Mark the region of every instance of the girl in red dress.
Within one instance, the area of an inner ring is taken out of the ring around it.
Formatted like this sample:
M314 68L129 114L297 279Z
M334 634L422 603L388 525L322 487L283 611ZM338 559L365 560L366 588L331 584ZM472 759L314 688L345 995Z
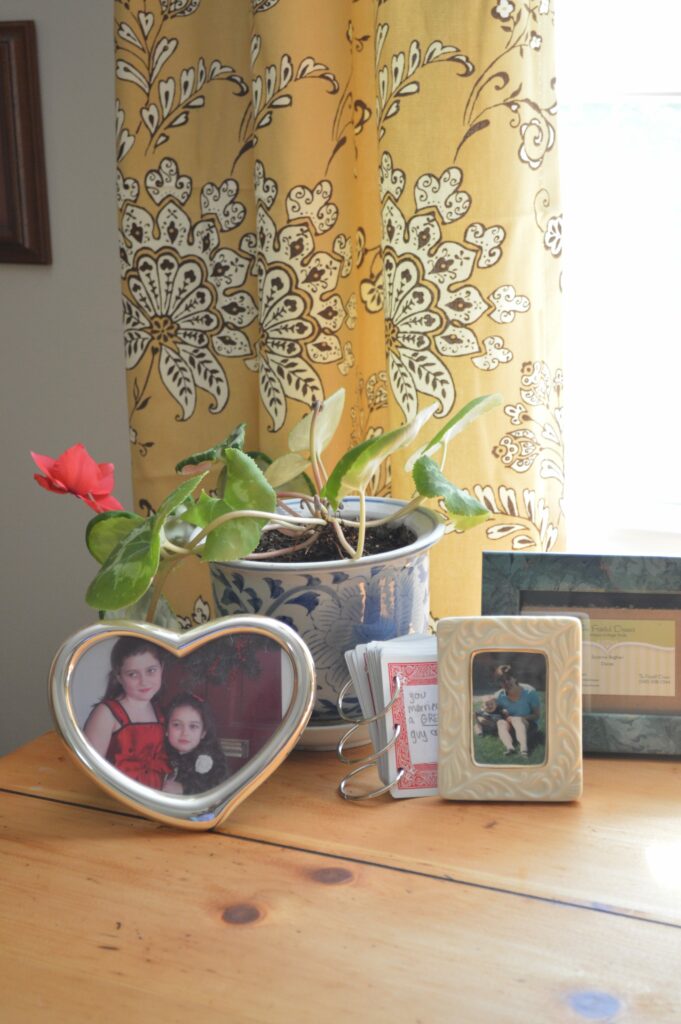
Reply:
M165 651L141 637L120 637L111 650L111 669L104 698L94 707L84 726L84 734L94 749L127 776L152 788L160 789L170 767L164 747L164 720L155 700L161 688Z

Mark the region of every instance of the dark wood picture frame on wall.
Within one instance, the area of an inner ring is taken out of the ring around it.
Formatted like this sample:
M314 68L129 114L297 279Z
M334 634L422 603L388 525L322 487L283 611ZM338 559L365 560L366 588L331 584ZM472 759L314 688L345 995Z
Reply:
M40 98L35 23L31 21L0 22L0 262L51 264L51 254Z

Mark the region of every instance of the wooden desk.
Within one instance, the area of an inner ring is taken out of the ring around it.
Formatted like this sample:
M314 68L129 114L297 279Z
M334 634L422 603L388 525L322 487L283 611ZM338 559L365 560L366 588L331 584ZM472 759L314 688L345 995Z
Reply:
M211 1024L215 1022L361 1022L569 1024L591 1021L662 1024L681 1021L681 765L664 761L587 760L584 799L575 805L454 804L431 799L346 804L335 793L342 770L334 755L295 753L226 823L221 833L185 833L141 819L109 800L74 767L56 737L49 733L0 761L2 985L0 1019L8 1024L101 1022Z

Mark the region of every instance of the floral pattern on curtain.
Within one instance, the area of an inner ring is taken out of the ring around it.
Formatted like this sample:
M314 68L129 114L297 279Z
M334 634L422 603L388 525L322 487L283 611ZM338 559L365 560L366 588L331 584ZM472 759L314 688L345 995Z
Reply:
M141 510L154 508L173 484L173 467L181 456L213 445L242 420L248 423L247 449L283 454L288 432L315 400L345 387L343 444L328 453L331 465L344 448L411 418L425 403L437 403L436 417L447 417L476 395L500 391L504 404L477 423L448 453L446 473L487 505L493 515L482 528L443 540L432 566L433 614L475 614L479 612L481 549L548 550L562 545L563 453L559 324L561 221L557 182L556 121L552 52L554 18L550 0L428 0L407 4L392 0L222 0L115 0L118 189L125 351L136 501ZM170 596L188 626L210 616L209 584L201 566L177 579ZM408 496L410 484L399 465L374 480L374 493Z

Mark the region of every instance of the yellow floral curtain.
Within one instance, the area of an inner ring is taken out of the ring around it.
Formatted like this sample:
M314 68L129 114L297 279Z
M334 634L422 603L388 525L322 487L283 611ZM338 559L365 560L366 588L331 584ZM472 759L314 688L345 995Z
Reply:
M445 472L480 498L494 514L484 527L445 540L432 561L434 615L479 612L481 549L549 550L562 542L563 453L561 423L562 391L558 321L561 246L552 47L554 16L550 0L325 0L115 0L119 220L125 343L135 495L140 510L154 508L174 484L173 467L180 457L216 443L241 421L248 423L247 447L276 456L286 450L286 435L315 399L346 388L343 447L397 425L434 400L443 419L477 395L500 391L505 402L453 443ZM199 566L175 581L174 602L189 625L209 616L209 585ZM398 465L376 481L376 492L408 496L408 482Z

